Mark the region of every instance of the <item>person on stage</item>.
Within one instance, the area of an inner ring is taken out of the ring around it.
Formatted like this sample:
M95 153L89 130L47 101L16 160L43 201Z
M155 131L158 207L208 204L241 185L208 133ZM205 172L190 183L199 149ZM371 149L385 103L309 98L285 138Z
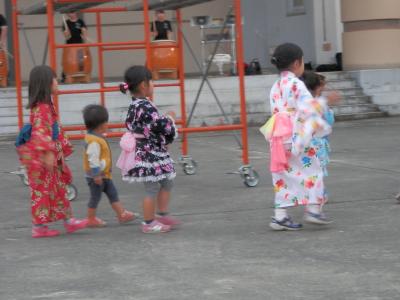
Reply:
M79 15L75 12L67 14L68 18L63 24L62 27L63 33L67 44L80 44L85 42L87 38L87 27L84 21L77 16Z
M165 11L163 10L157 10L156 13L156 21L154 21L151 25L151 31L153 35L154 40L171 40L172 38L172 26L170 21L166 19Z
M66 40L66 44L81 44L87 42L87 27L84 21L78 17L78 15L75 11L67 14L68 18L67 20L63 19L62 31ZM65 83L65 75L63 71L62 75L61 82Z

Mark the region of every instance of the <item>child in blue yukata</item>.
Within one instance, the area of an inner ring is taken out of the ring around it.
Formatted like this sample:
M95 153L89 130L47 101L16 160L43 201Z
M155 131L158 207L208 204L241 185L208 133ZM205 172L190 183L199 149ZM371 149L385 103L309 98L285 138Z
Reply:
M323 75L310 71L305 71L301 79L305 84L308 90L309 90L313 97L317 98L321 97L326 85L326 79ZM324 176L328 176L327 167L330 161L329 156L331 150L328 136L320 138L316 137L313 138L312 143L318 150L317 152L317 156L319 159L324 172ZM323 109L323 117L327 123L331 126L333 126L335 119L333 110L327 105Z

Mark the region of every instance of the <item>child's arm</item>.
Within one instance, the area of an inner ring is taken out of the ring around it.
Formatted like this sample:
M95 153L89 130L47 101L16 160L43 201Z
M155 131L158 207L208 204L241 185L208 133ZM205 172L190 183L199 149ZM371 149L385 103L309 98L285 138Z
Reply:
M167 145L173 142L176 136L177 132L174 122L172 118L167 116L161 115L155 107L151 106L152 107L147 107L145 117L145 122L149 131L156 135L163 136Z
M74 151L73 146L69 139L68 138L65 134L64 130L58 124L59 128L59 134L58 139L61 144L62 150L64 157L69 157L73 152Z
M101 185L102 183L101 168L100 153L101 149L99 144L95 142L89 143L86 149L86 153L88 157L88 159L91 175L97 185Z
M295 94L297 102L297 113L294 121L292 149L293 153L298 154L303 152L305 147L309 146L313 136L316 134L323 136L328 135L331 131L331 127L323 118L324 108L327 104L325 98L314 98L307 89L303 82L299 81L296 82L296 89Z
M166 116L160 115L160 118L157 120L153 126L155 132L158 132L159 134L164 136L166 140L166 144L171 144L177 137L177 130L173 118L169 116Z

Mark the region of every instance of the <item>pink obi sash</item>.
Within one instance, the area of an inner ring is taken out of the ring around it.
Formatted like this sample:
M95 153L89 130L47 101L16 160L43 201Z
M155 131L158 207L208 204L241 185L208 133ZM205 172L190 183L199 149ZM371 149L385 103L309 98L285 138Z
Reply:
M133 169L136 163L135 157L136 155L136 139L140 138L144 138L144 135L134 134L130 132L126 132L121 138L120 142L120 146L122 151L117 161L116 165L122 172L122 176L127 175L130 170Z
M288 140L292 137L293 129L293 125L290 116L289 112L280 112L273 115L264 126L260 128L261 132L270 143L271 156L270 163L270 170L272 173L276 173L284 171L288 168L288 160L290 156L290 152L285 149L284 141Z

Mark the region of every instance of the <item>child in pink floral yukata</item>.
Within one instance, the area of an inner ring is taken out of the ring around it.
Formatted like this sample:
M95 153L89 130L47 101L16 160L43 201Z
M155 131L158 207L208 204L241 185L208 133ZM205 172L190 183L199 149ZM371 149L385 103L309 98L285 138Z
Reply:
M280 73L280 77L273 86L270 95L271 112L274 120L288 120L284 123L277 121L271 128L274 139L270 139L272 161L276 161L278 154L275 150L281 146L280 158L282 159L282 150L284 163L280 169L271 168L275 197L274 203L275 213L269 226L274 230L298 230L302 228L302 224L294 222L288 214L286 209L299 205L306 206L304 221L316 224L325 225L331 222L322 211L322 207L326 200L324 194L324 176L323 169L317 155L318 150L313 145L311 140L315 137L323 137L331 133L331 126L324 120L322 107L326 107L324 101L333 104L339 100L339 94L331 93L325 98L314 98L310 93L303 82L298 78L304 73L303 50L295 44L286 43L277 47L272 57L271 61L277 68ZM278 136L281 131L280 124L285 124L285 133L288 126L289 132L280 141Z

